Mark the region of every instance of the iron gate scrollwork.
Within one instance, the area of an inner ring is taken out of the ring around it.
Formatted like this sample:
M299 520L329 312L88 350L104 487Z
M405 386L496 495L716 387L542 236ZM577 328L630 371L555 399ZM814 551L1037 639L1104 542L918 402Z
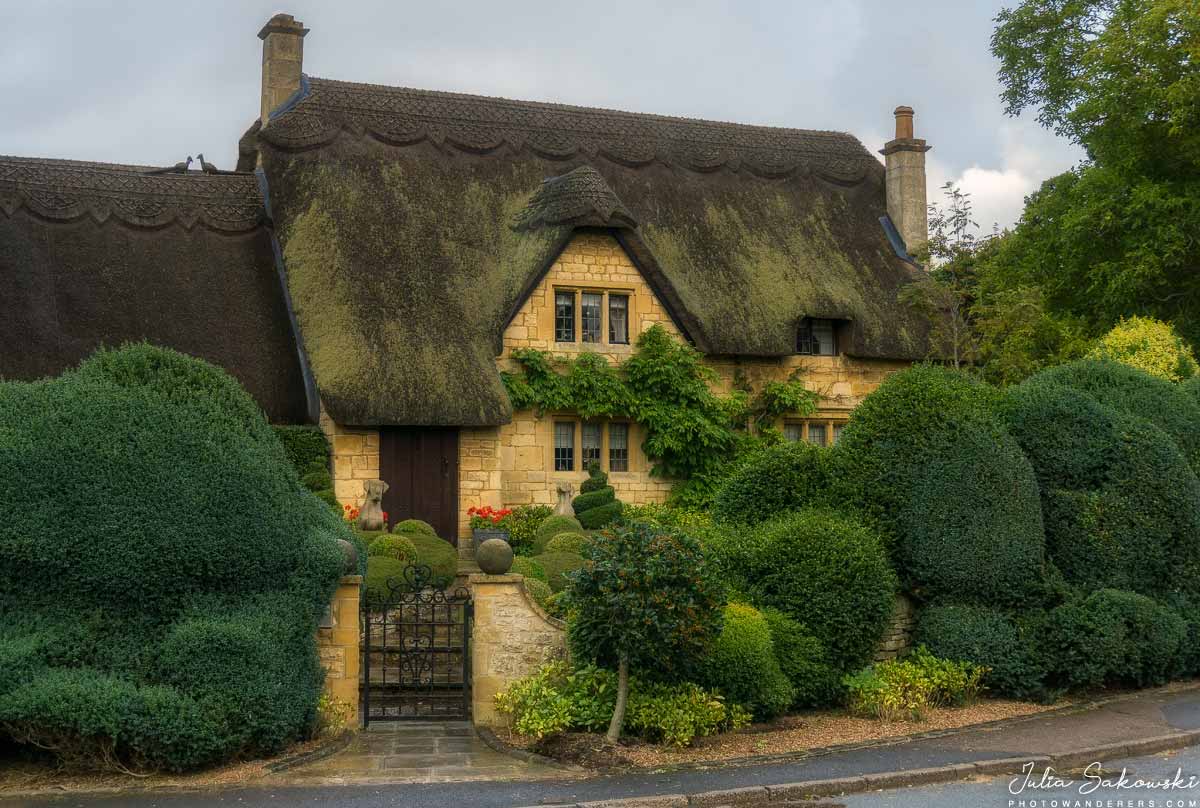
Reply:
M422 720L441 718L467 718L470 714L470 667L469 652L472 605L469 591L463 586L452 591L430 588L432 572L429 566L412 565L405 568L400 579L389 578L384 598L364 598L362 614L362 706L364 727L373 721Z

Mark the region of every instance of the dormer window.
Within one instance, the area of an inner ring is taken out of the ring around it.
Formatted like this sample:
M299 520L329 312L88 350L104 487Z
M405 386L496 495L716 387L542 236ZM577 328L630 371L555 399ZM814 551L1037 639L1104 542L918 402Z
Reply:
M834 356L838 354L836 321L828 319L804 318L798 327L796 354L823 356Z

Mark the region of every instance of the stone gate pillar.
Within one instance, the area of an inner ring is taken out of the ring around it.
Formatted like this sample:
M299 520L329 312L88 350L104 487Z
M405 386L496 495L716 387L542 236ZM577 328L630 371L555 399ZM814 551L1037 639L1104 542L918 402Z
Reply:
M361 661L360 644L360 594L363 578L359 575L343 575L331 602L329 615L318 629L318 651L321 663L326 672L324 690L332 698L350 705L352 709L351 715L357 720L359 709L359 685Z

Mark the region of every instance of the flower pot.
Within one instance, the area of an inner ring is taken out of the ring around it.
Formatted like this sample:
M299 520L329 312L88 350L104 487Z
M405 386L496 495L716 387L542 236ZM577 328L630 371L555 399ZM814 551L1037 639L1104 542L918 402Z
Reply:
M499 539L505 542L509 542L509 534L507 530L493 529L476 528L472 530L474 548L477 552L482 543L490 539Z

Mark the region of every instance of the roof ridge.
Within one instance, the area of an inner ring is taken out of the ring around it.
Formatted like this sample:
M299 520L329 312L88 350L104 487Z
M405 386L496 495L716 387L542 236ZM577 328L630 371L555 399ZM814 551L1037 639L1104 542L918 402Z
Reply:
M517 105L529 105L558 110L587 113L591 112L679 123L702 124L751 130L759 130L770 133L786 133L827 136L854 140L867 151L861 140L851 133L846 131L754 124L708 118L635 111L601 106L589 106L560 102L510 98L506 96L492 96L483 94L458 92L364 82L356 82L313 76L309 76L309 81L355 89L417 93L450 98L496 102Z

